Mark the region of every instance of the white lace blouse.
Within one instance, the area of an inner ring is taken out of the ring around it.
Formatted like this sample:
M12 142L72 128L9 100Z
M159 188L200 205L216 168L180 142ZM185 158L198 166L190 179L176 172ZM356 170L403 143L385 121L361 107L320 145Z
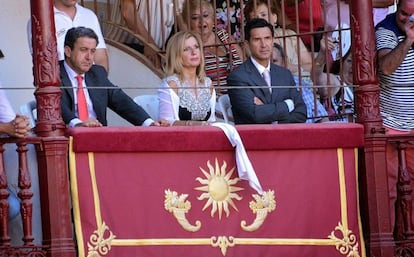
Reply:
M212 82L210 78L206 77L204 85L197 81L197 95L195 95L194 90L189 82L187 81L182 82L177 75L172 75L162 80L158 93L159 101L159 118L167 120L171 125L175 121L180 120L180 116L179 112L180 108L184 108L191 113L191 120L204 120L210 112L210 115L207 121L210 122L215 122L216 120L215 114L216 94L215 90L211 91ZM177 84L178 90L177 94L168 84L171 81L173 81Z

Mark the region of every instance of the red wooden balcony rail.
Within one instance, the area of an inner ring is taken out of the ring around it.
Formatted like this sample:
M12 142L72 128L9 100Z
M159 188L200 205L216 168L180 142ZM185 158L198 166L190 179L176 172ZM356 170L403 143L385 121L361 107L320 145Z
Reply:
M63 137L65 128L60 116L60 97L55 34L53 17L52 0L31 0L31 9L33 44L33 56L35 84L35 94L38 106L38 120L36 128L37 135L42 137L41 142L37 147L38 152L39 174L41 186L41 201L44 245L50 246L46 256L75 256L75 249L71 231L71 221L69 203L67 168L67 139ZM388 257L395 255L396 246L390 221L389 212L387 176L385 152L388 138L384 134L384 130L378 104L379 100L379 91L376 67L374 29L372 25L372 1L362 1L350 0L353 55L353 69L354 83L359 87L355 90L357 122L363 124L365 133L365 146L361 153L362 158L360 178L361 208L363 216L363 226L368 255ZM406 253L413 253L408 244L397 244L407 246ZM407 225L404 230L407 236L412 232ZM410 243L411 237L407 237L405 242Z
M38 246L34 245L34 240L32 228L33 196L31 177L28 169L27 144L40 144L40 138L17 139L11 138L0 138L0 225L0 239L1 245L0 250L1 256L24 256L28 254L32 254L35 256L46 256L46 248L43 246ZM18 152L18 184L19 188L18 195L21 201L21 214L23 230L22 246L11 246L9 233L8 214L9 204L7 199L9 195L8 189L8 183L4 163L4 144L15 144L17 147L16 151Z

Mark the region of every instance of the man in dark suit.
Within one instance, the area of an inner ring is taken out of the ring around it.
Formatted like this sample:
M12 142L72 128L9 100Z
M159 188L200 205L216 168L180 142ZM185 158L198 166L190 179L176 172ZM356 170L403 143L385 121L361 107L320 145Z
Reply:
M145 110L134 102L128 95L109 81L106 70L101 66L93 64L94 56L98 42L98 37L92 29L83 27L76 27L68 30L65 40L64 46L65 60L60 62L60 74L62 90L62 99L61 104L63 121L71 127L79 126L92 127L107 126L107 107L134 125L138 125L149 126L153 125L160 126L159 122L152 120ZM83 101L84 105L80 106Z
M264 19L253 19L245 25L245 38L250 49L251 55L244 63L229 74L227 81L229 87L229 95L232 107L233 116L236 124L259 124L282 123L300 123L306 121L306 107L300 93L297 89L292 75L290 71L271 62L273 43L273 26ZM266 71L268 75L266 79Z

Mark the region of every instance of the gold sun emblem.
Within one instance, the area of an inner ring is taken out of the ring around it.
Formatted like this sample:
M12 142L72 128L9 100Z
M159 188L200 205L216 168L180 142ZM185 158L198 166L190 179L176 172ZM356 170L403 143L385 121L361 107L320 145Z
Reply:
M215 169L210 163L210 161L206 162L209 169L209 172L200 167L200 169L203 173L205 175L205 179L198 177L196 179L200 184L205 185L194 189L201 191L205 191L197 198L200 200L208 199L203 208L203 211L211 205L212 205L211 214L212 218L218 209L219 220L221 219L222 211L226 212L226 217L230 215L229 205L233 207L237 212L238 210L232 199L240 200L243 198L234 192L237 192L243 190L243 188L233 186L241 179L237 178L230 179L233 172L235 168L233 167L230 171L226 172L227 163L223 160L223 164L220 168L217 158L215 161Z

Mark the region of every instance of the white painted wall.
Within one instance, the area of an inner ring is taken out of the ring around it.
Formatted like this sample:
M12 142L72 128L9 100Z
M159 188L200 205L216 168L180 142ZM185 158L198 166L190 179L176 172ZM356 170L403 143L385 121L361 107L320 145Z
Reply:
M2 5L0 9L0 48L6 57L0 59L0 77L3 87L8 88L13 88L13 90L7 90L7 94L12 103L12 104L16 111L18 110L18 106L34 98L33 91L32 58L29 49L27 37L27 25L30 14L30 1L26 0L15 0L11 1L2 1Z

